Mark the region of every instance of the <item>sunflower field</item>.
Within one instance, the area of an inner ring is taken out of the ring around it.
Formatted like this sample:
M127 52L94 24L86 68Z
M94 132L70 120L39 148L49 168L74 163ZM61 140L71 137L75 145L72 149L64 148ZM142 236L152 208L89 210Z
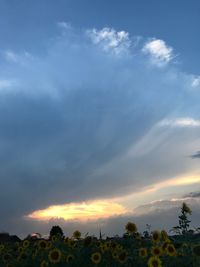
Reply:
M39 238L35 240L31 240L25 239L20 242L5 242L0 244L0 267L46 267L57 266L62 267L66 266L73 267L116 267L120 266L129 267L159 267L163 266L168 267L200 267L200 237L196 238L180 235L179 237L169 236L165 230L152 232L149 238L146 238L137 232L137 228L134 223L130 222L126 224L126 235L123 237L118 237L108 238L104 240L91 236L81 237L80 231L75 231L71 238L58 235L54 235L47 239Z

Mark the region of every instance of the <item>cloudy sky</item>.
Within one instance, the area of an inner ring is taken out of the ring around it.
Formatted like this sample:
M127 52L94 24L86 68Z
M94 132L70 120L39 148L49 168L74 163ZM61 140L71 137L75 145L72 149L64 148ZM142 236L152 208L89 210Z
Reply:
M52 225L57 224L61 225L66 235L70 235L77 228L84 233L98 234L100 227L106 235L123 234L126 221L136 222L140 231L145 230L146 223L151 224L153 229L170 229L177 224L181 204L184 200L193 210L191 227L200 227L200 64L199 58L200 36L200 4L199 0L166 2L158 0L95 1L87 0L39 0L32 1L0 0L0 189L0 209L1 215L0 230L23 237L32 232L39 232L47 236Z

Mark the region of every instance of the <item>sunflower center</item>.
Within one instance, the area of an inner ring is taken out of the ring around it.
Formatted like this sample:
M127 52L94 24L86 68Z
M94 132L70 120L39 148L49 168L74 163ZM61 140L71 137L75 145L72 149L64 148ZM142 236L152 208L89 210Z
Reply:
M56 251L54 251L54 253L53 251L51 255L52 259L54 259L55 260L59 258L59 253Z

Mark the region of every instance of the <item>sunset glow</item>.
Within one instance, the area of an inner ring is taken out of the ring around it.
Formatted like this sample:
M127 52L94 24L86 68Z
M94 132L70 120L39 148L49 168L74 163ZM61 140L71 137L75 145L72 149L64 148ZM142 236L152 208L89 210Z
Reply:
M200 176L198 175L190 175L186 176L183 176L171 179L166 180L162 182L156 183L146 191L149 192L154 192L159 190L160 189L169 187L174 186L180 186L187 185L191 184L200 183Z
M71 203L62 205L58 205L50 206L47 208L42 210L38 210L28 215L27 217L32 219L41 220L46 220L54 218L62 218L65 220L78 220L80 221L93 220L101 218L106 218L117 215L123 214L127 212L126 208L119 204L104 200L97 200L99 201L95 201L76 203Z
M200 176L196 175L185 176L166 180L162 182L156 183L146 189L142 191L138 192L128 195L108 200L101 200L89 201L77 203L71 203L60 205L54 205L50 206L45 209L37 210L30 214L25 217L28 218L41 221L61 218L65 220L74 220L83 221L101 219L108 218L114 216L125 214L130 212L129 205L127 205L127 199L129 203L132 198L131 204L135 198L134 204L138 203L136 198L143 199L144 204L146 196L153 194L161 189L166 188L173 186L180 186L197 183L200 183ZM132 208L135 206L133 204Z

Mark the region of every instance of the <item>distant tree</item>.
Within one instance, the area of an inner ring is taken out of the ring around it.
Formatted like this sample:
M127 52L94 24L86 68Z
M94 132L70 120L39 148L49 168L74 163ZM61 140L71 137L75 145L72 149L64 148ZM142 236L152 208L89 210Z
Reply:
M51 230L50 231L50 238L51 240L52 236L58 236L62 238L64 238L64 236L62 228L60 226L56 225L57 226L52 226Z

